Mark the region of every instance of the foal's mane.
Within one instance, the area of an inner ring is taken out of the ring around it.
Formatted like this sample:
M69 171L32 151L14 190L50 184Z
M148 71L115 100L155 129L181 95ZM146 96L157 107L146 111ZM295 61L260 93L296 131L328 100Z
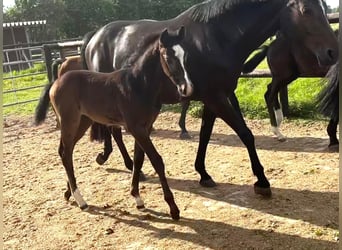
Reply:
M212 18L214 18L221 14L234 8L235 6L239 5L250 5L254 4L267 2L276 1L277 0L208 0L201 3L195 5L188 10L189 12L190 17L195 21L207 22Z

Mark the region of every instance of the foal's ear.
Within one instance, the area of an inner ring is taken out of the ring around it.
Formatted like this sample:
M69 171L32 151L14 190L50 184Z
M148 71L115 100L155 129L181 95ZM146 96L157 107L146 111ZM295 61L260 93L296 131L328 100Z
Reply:
M167 46L169 39L170 36L167 29L164 29L160 36L160 42L162 45Z

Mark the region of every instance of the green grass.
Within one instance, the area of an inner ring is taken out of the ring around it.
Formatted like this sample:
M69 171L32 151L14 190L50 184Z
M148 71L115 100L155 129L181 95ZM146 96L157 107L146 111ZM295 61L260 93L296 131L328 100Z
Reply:
M322 85L320 78L299 78L288 86L289 96L290 118L317 119L321 117L316 110L315 105L315 97L321 89ZM241 109L245 117L252 119L261 119L269 117L264 99L264 94L271 79L269 78L241 78L236 90L236 94L240 103ZM31 86L38 86L46 84L48 82L46 73L39 75L24 77L11 80L4 80L3 87L4 91L15 88L23 88ZM39 98L42 90L40 87L35 89L28 90L15 93L3 94L3 104L12 103L17 100L19 101ZM38 101L32 102L3 108L3 112L4 116L12 114L23 115L33 115ZM202 110L202 104L199 102L192 102L188 113L193 116L200 117ZM36 72L44 72L46 67L42 64L38 64L33 68L19 72L12 72L12 75L25 74ZM162 111L167 111L180 112L181 108L179 104L175 105L164 105ZM267 64L265 60L257 67L260 69L267 69ZM4 78L10 76L10 74L4 74Z
M21 77L12 79L3 80L3 101L3 105L29 100L38 99L41 93L42 88L35 88L22 91L18 91L9 93L4 93L9 90L19 89L44 85L48 82L46 73L42 73L45 71L45 65L41 63L42 64L35 64L34 67L25 70L19 71L13 71L9 73L4 73L3 78L41 72L42 74L30 76ZM4 116L12 114L23 115L30 115L34 113L35 106L37 105L37 101L33 102L21 104L5 107L3 109L3 114Z

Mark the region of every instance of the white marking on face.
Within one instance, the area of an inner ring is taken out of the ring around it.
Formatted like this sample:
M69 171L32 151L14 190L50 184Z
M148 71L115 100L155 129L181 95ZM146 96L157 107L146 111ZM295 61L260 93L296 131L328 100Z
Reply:
M184 77L186 81L188 86L187 87L189 96L192 93L193 89L193 84L190 79L184 65L184 57L185 53L183 48L179 45L176 45L171 48L175 51L175 55L179 60L184 72Z
M73 192L73 195L76 201L79 206L79 207L83 207L87 206L87 205L82 196L78 188Z
M116 46L114 50L113 63L113 67L114 69L119 68L116 64L116 59L118 52L123 52L125 49L129 41L128 38L129 40L130 35L136 31L136 27L133 25L128 25L130 26L126 26L123 31L122 31L120 36L116 37L115 42Z

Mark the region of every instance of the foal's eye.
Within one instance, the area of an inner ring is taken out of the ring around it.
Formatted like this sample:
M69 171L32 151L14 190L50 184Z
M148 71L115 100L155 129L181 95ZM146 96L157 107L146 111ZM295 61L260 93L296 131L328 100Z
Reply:
M311 8L302 8L301 11L303 15L309 15L313 14L313 12Z

